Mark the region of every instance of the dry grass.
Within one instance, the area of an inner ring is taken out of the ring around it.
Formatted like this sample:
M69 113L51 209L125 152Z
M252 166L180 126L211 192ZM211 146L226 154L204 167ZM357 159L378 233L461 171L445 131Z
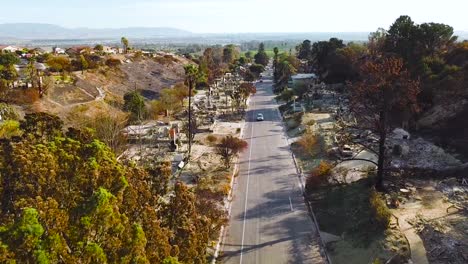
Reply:
M8 96L9 100L11 103L19 105L23 105L32 104L39 100L39 93L37 89L29 88L27 89L16 89L11 92Z

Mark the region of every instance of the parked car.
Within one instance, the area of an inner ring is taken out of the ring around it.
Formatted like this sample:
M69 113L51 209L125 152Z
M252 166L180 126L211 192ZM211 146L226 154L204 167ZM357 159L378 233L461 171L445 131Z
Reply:
M258 121L264 121L264 117L262 113L258 113L256 119Z

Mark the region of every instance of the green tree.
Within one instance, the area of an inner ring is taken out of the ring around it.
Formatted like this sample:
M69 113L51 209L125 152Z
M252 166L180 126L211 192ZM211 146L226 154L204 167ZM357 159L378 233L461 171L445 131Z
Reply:
M302 43L296 47L297 55L298 58L304 60L311 60L312 58L312 48L311 41L309 40L304 40L303 43Z
M19 75L18 74L15 67L12 65L8 66L4 66L0 65L0 88L2 88L0 91L0 92L4 92L5 88L7 88L11 87L14 82L15 81L16 81Z
M27 130L14 140L3 139L0 146L0 262L21 263L136 263L177 263L177 258L186 263L205 263L208 242L216 237L225 218L223 210L218 209L218 202L200 190L195 193L182 183L176 183L173 194L166 203L161 197L167 194L171 173L171 164L161 164L147 170L131 164L126 165L117 161L114 153L104 144L85 131L73 129L64 134L60 124L55 124L56 117L33 114L37 117L27 117ZM46 122L48 126L40 125L38 130L53 131L50 137L37 137L29 135L38 133L33 128L40 122ZM46 129L40 127L55 127Z
M181 98L180 91L172 88L166 88L161 90L160 96L160 100L162 103L163 108L167 113L168 116L172 116L172 114L181 109L183 105L183 99L184 97Z
M0 65L5 66L10 66L21 63L18 57L18 56L13 53L0 53Z
M265 67L261 64L254 64L249 67L250 72L254 74L256 78L259 78L260 74L265 70Z
M411 59L416 59L415 55L416 51L416 44L414 36L417 32L418 28L409 16L400 16L391 26L389 30L386 38L385 47L385 52L391 52L397 54L402 57L405 62L407 62Z
M121 39L121 43L123 47L124 53L127 54L129 49L129 42L127 38L123 37Z
M46 113L40 112L42 113L26 114L24 120L20 121L20 128L24 131L26 135L35 137L43 139L47 138L49 139L54 137L58 135L62 132L63 121L56 116Z
M277 65L277 76L276 89L282 90L288 83L292 75L294 75L297 71L298 64L297 60L294 56L288 55L283 53L280 57L279 61Z
M279 49L276 47L274 47L273 52L274 50L273 67L273 82L276 84L278 81L278 72L279 54Z
M260 64L264 66L267 66L269 61L269 58L266 52L265 53L265 48L264 43L260 43L259 46L258 51L254 57L255 61L256 64Z
M144 117L145 113L145 101L143 96L137 91L131 91L133 92L129 92L124 95L124 110L130 112L132 115L132 119L138 121L142 121Z
M80 55L80 67L83 74L85 70L88 69L89 65L88 61L86 59L83 55Z
M226 45L223 50L223 62L229 64L233 63L235 60L239 58L239 52L235 45L231 44L227 45Z
M65 72L66 72L70 71L71 67L71 62L69 59L69 58L62 56L54 56L50 58L49 58L46 63L49 65L51 71L58 72L65 74Z
M4 103L0 103L0 120L20 120L19 115L16 109L10 105Z
M15 259L22 263L49 263L47 255L41 247L43 242L41 239L45 231L42 225L39 223L37 210L33 208L26 208L22 210L21 218L11 227L6 229L1 227L0 232L0 240L6 241L15 252Z
M331 64L331 59L335 54L337 50L345 47L342 40L336 38L332 38L327 41L323 41L315 42L312 46L312 50L313 64L318 71L319 75L320 74L326 73L328 68Z
M287 103L288 103L292 100L294 95L294 91L293 90L286 87L281 93L281 94L277 96L277 100L281 100Z
M0 138L10 138L14 136L18 136L22 133L21 132L19 128L19 122L15 120L8 120L0 122Z
M189 88L189 94L191 95L195 84L196 79L198 75L199 69L198 67L192 64L191 64L184 66L185 74L185 81ZM196 119L191 116L193 115L192 110L191 100L192 96L190 96L189 95L188 114L188 123L187 125L189 145L188 148L188 154L190 158L192 142L194 138L195 134L194 128L196 125L195 120Z
M100 44L97 44L94 48L94 50L100 53L102 53L104 49L104 46Z
M201 264L206 262L206 249L209 239L209 226L207 226L206 218L203 217L197 214L196 207L196 198L194 194L187 186L180 182L177 182L174 187L174 194L164 212L166 216L165 225L172 231L174 235L170 241L174 248L174 251L178 253L178 259L182 262Z
M421 53L425 56L434 56L447 51L456 41L457 37L453 35L454 31L452 27L444 24L438 23L424 23L418 26L418 33L417 42L421 49Z

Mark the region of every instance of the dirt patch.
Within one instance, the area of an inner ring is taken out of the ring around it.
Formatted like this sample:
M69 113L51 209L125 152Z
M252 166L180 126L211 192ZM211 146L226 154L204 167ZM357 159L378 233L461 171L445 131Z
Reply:
M71 85L61 85L55 87L49 91L48 96L49 99L65 107L69 105L88 102L94 100L95 98L81 89L77 86ZM96 89L93 90L97 91Z
M239 122L216 122L214 125L213 130L213 134L220 135L232 135L239 134L242 124Z

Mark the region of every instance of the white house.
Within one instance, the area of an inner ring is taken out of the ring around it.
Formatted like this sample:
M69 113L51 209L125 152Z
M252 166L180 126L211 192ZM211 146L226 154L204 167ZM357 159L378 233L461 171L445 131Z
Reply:
M318 77L316 75L312 73L307 74L301 73L303 74L298 74L291 76L293 86L294 85L301 83L310 84Z
M65 54L65 50L61 48L58 47L54 47L52 50L53 53L56 54Z
M110 54L117 54L118 52L119 51L114 48L109 46L103 46L103 53Z
M21 48L14 46L0 46L0 51L5 52L17 52L15 51L21 50Z

